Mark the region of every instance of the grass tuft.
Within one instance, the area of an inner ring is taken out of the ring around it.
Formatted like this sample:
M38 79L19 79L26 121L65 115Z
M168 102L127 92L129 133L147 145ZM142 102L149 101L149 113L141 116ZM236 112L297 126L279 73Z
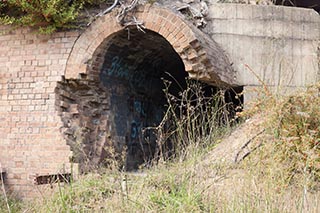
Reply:
M232 164L205 160L212 158L219 158L219 156L208 156L209 151L214 149L216 143L226 131L226 123L221 122L221 117L211 116L219 125L206 117L203 123L199 122L199 114L182 117L176 116L176 130L171 126L170 131L178 141L172 158L168 159L164 157L150 168L143 168L138 172L130 173L108 168L98 174L87 174L68 186L61 186L56 194L44 201L33 203L26 207L31 212L178 212L320 212L319 168L320 154L319 144L320 140L320 98L319 93L320 85L316 85L303 92L286 97L279 97L270 93L265 93L254 102L253 107L243 112L242 117L254 119L257 114L262 114L257 118L265 120L262 124L265 130L262 134L255 138L261 145L247 157L238 164ZM188 103L180 102L187 108L183 109L188 112ZM172 106L171 113L176 113L178 109ZM209 123L214 125L215 131L211 131ZM162 129L162 134L168 133L167 129ZM224 105L218 105L217 109ZM199 124L208 125L204 127ZM201 133L210 133L211 135Z

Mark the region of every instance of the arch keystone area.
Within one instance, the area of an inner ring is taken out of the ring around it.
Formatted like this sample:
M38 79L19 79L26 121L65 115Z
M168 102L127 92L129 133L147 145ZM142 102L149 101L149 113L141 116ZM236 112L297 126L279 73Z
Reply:
M182 16L168 9L153 5L146 5L138 8L135 14L139 21L142 21L147 30L153 31L164 37L172 46L181 58L190 77L199 80L203 81L216 86L227 86L236 85L235 73L227 57L224 52L215 41L191 24L184 20ZM79 74L83 73L90 76L92 69L90 69L91 63L101 52L103 47L102 43L107 39L112 38L114 34L124 29L116 20L116 10L95 21L79 38L75 44L67 63L65 74L67 79L74 78L78 78Z

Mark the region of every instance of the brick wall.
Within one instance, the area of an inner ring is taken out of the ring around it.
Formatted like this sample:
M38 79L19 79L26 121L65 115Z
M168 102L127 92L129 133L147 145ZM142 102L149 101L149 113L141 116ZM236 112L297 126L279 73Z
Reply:
M5 170L7 175L6 184L8 188L19 192L18 196L25 197L27 194L36 193L33 180L36 174L42 175L47 174L55 174L62 171L64 166L68 167L70 153L70 149L60 135L61 119L57 115L55 108L55 95L54 90L57 84L64 72L68 58L78 34L75 32L66 32L56 33L52 36L38 35L30 29L22 28L15 29L8 27L0 26L0 131L0 163Z
M60 117L64 112L58 112L56 105L57 97L55 90L60 82L70 79L78 79L81 72L89 76L88 81L98 81L102 66L108 67L108 64L103 65L106 57L106 52L117 33L123 29L115 20L116 10L100 18L82 32L59 32L50 36L37 34L32 30L25 28L13 28L0 26L0 164L6 171L6 186L18 193L19 197L27 197L38 193L38 188L34 184L35 176L61 173L65 170L70 171L69 158L72 154L66 140L61 132L61 128L65 126ZM254 78L253 74L242 75L246 72L240 69L241 64L251 60L258 64L263 63L263 59L251 54L247 47L260 50L265 42L274 40L276 36L282 38L283 34L279 33L265 38L263 43L252 46L251 31L246 31L239 37L234 33L235 29L258 29L263 28L265 22L241 21L241 15L260 13L262 9L267 12L269 7L250 7L249 13L246 6L210 6L210 11L214 14L209 21L208 26L214 26L206 34L190 24L181 16L169 10L155 6L149 6L139 7L135 14L138 19L143 21L146 28L160 35L172 45L173 49L180 57L190 77L221 86L243 83L243 79L248 80ZM309 26L319 26L319 18L305 11L303 19L316 19ZM316 46L309 49L308 54L314 59L317 55L318 39L311 42ZM218 28L232 31L228 36L219 37ZM224 51L210 36L218 41L223 47L234 63L235 71ZM318 79L317 67L312 74L308 73L308 78ZM285 22L282 15L270 18L270 23L275 23L277 18ZM233 27L226 24L221 24L221 19L225 23L234 23L238 18L240 22ZM318 36L318 28L309 31ZM274 28L272 32L281 32L282 29ZM238 8L236 13L228 9ZM299 49L302 58L305 53ZM291 58L292 53L288 49L288 54ZM257 17L249 16L250 20ZM307 75L303 71L300 75ZM267 76L274 76L271 72ZM295 30L288 25L290 30ZM294 39L291 44L296 44ZM64 75L66 79L60 79ZM216 25L220 23L221 28ZM298 13L301 9L296 9Z
M115 11L98 19L82 33L76 32L59 32L50 36L37 34L32 30L25 28L13 28L1 26L0 31L0 132L1 136L0 147L0 162L7 174L6 186L14 191L19 192L18 196L25 197L38 191L34 184L35 175L44 175L62 173L64 169L68 170L71 153L70 148L61 132L66 123L61 121L62 112L58 113L55 103L57 98L55 92L58 82L62 82L61 76L65 75L67 79L72 78L77 79L80 73L86 73L92 79L98 82L100 70L104 61L106 50L115 33L123 29L115 20ZM204 34L180 17L166 9L149 6L138 8L136 16L144 22L145 27L163 36L180 55L188 72L196 78L217 83L223 82L221 79L231 82L234 77L227 72L229 64L222 54L216 55L220 48ZM212 64L210 59L214 58L221 63ZM214 68L218 72L213 72Z
M138 20L142 20L146 28L157 33L162 36L171 44L175 51L179 54L185 65L185 69L192 78L208 82L215 85L226 86L232 84L236 84L235 73L231 66L231 64L220 46L207 35L184 19L181 15L168 9L155 6L145 5L147 6L140 6L136 11L134 15ZM122 29L116 21L115 18L117 10L114 11L100 18L83 33L75 45L67 64L66 75L67 78L76 78L79 73L85 73L93 76L97 76L95 69L90 69L90 66L95 68L97 64L101 63L99 58L104 54L105 41L111 39L115 33Z

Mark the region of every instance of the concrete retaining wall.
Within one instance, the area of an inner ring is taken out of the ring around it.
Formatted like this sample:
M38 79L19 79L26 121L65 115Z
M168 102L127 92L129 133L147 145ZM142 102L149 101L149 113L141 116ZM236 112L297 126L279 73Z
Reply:
M320 36L320 17L318 13L311 9L276 6L259 6L239 4L212 4L210 8L208 27L208 32L213 39L225 50L236 71L238 83L249 88L260 86L261 82L255 75L255 74L267 85L283 92L288 92L298 88L304 87L319 81L319 52L318 52ZM246 100L250 99L251 94L246 94Z

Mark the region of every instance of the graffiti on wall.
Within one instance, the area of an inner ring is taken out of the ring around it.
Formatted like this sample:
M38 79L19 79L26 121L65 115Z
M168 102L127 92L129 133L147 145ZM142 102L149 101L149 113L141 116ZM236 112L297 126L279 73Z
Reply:
M134 108L133 106L135 113L136 113L140 115L142 117L146 117L146 113L144 107L145 103L141 101L137 100L135 100L134 103Z
M129 68L127 64L123 64L123 59L120 59L119 56L115 56L112 60L111 67L109 69L102 71L104 72L109 76L117 77L119 78L123 78L127 80L131 80L129 78Z
M128 149L127 155L127 159L133 162L138 162L142 163L141 158L147 159L151 157L150 153L148 157L146 154L150 148L150 144L155 144L156 142L154 135L148 127L156 126L161 120L163 110L160 103L162 91L162 83L161 76L162 72L161 67L161 59L151 61L147 60L142 63L131 63L131 61L119 56L114 56L111 61L111 64L104 64L100 74L100 77L103 84L112 91L111 97L113 114L114 114L114 125L115 133L118 138L122 138L126 141L120 142L126 144ZM131 165L132 168L136 166L126 162Z
M131 117L132 115L133 119L131 123L130 138L129 145L138 144L142 142L142 128L145 127L146 123L147 116L145 107L147 103L145 101L136 99L134 100L129 101L129 108L131 112Z
M145 70L139 70L139 73L137 73L136 68L128 65L128 64L123 61L123 59L118 56L115 56L112 60L111 66L109 68L102 70L102 74L110 78L110 77L119 79L124 80L130 83L131 86L139 87L143 87L143 84L146 82L147 78L146 72L143 71Z

